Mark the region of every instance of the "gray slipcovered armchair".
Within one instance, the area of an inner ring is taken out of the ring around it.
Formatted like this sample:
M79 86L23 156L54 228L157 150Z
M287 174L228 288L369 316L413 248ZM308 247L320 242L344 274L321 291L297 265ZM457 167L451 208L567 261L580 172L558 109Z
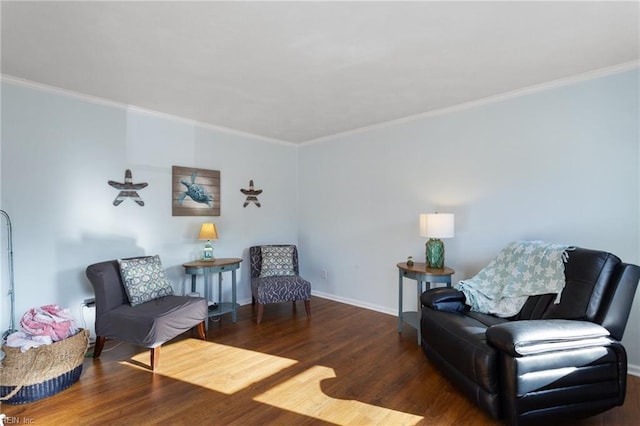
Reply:
M308 319L311 315L310 309L311 283L299 276L298 254L296 245L263 245L250 247L251 280L252 298L253 305L257 302L258 308L257 323L261 323L265 304L293 301L294 310L296 301L303 300Z
M150 366L153 371L159 364L160 348L162 344L190 329L196 328L200 339L206 339L205 321L208 317L208 307L205 298L172 295L172 290L166 288L167 283L158 256L113 260L93 264L87 267L86 274L95 291L96 312L95 329L97 335L93 358L99 358L107 337L150 348ZM154 263L155 270L151 280L146 278L142 281L153 281L148 287L153 287L151 299L142 297L126 287L127 277L122 274L121 267L125 262L140 271L140 262ZM157 281L164 285L156 285Z

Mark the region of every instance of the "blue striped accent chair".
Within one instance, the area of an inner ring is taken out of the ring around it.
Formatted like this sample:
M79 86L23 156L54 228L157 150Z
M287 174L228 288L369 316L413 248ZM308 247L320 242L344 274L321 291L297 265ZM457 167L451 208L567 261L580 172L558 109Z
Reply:
M293 245L263 245L250 247L251 278L252 300L253 304L258 303L257 323L261 323L265 304L292 301L294 310L296 309L295 301L303 300L308 319L311 315L310 307L311 283L299 276L298 257L297 247Z

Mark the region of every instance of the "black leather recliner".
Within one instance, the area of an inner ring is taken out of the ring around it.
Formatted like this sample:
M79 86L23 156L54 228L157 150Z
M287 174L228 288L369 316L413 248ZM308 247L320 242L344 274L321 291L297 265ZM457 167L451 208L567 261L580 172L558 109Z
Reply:
M623 404L626 391L627 361L625 348L620 344L640 277L640 267L622 262L618 257L606 252L578 248L570 252L565 268L566 284L559 304L554 304L555 294L531 296L518 314L510 319L470 311L461 292L451 288L437 288L424 292L420 298L423 305L421 320L422 347L427 357L469 398L493 417L515 425L558 421L593 415Z

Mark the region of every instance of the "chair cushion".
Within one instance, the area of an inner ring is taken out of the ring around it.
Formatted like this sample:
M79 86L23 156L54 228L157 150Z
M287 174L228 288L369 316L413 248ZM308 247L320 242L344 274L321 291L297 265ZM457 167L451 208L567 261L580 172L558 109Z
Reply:
M294 246L263 246L261 250L262 254L262 265L260 273L260 277L287 276L291 276L295 275L293 256Z
M205 298L173 295L160 298L135 306L124 304L96 318L96 335L126 341L147 347L155 347L173 338L206 320L208 316L208 307Z
M155 299L173 294L173 288L166 278L159 256L143 257L125 259L118 259L118 262L123 283L131 306L136 306Z
M611 278L617 273L621 261L618 257L606 252L579 248L569 253L569 259L565 268L566 284L559 304L550 304L541 318L546 319L558 319L585 320L599 323L597 316L599 310L610 296L615 285L615 280Z
M497 395L499 391L498 351L487 342L486 331L488 326L508 322L504 319L486 314L475 313L475 318L464 313L441 311L426 308L422 310L421 331L423 347L428 347L440 357L450 371L454 373L459 379L455 381L462 387L471 386L466 391L473 389L476 393L476 386L484 392L491 395Z
M310 300L311 294L311 286L310 282L298 276L280 276L261 278L251 278L252 294L256 301L261 304L300 300Z

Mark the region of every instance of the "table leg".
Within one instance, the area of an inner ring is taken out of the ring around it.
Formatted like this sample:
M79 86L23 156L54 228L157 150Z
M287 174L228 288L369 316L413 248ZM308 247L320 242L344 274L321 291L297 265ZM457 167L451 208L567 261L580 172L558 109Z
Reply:
M221 299L222 291L222 282L223 278L222 276L222 272L219 272L218 279L218 304L219 308L221 308L222 298Z
M207 301L207 305L209 305L210 295L209 286L210 288L210 280L209 273L205 270L203 274L204 288L204 297ZM208 311L207 314L207 319L205 322L205 327L208 332L209 326L209 322Z
M398 282L399 292L398 325L398 333L402 333L403 311L403 276L402 271L399 271L399 280Z
M236 287L236 269L232 270L232 319L233 323L236 323L237 319L237 308Z
M416 279L417 285L417 322L416 326L417 332L417 342L420 347L421 344L421 303L422 285L422 281Z
M192 274L194 275L191 275L191 291L193 294L196 290L196 274Z
M211 278L209 273L205 271L204 274L204 296L207 301L208 305L211 300L211 295L212 291L211 286Z

